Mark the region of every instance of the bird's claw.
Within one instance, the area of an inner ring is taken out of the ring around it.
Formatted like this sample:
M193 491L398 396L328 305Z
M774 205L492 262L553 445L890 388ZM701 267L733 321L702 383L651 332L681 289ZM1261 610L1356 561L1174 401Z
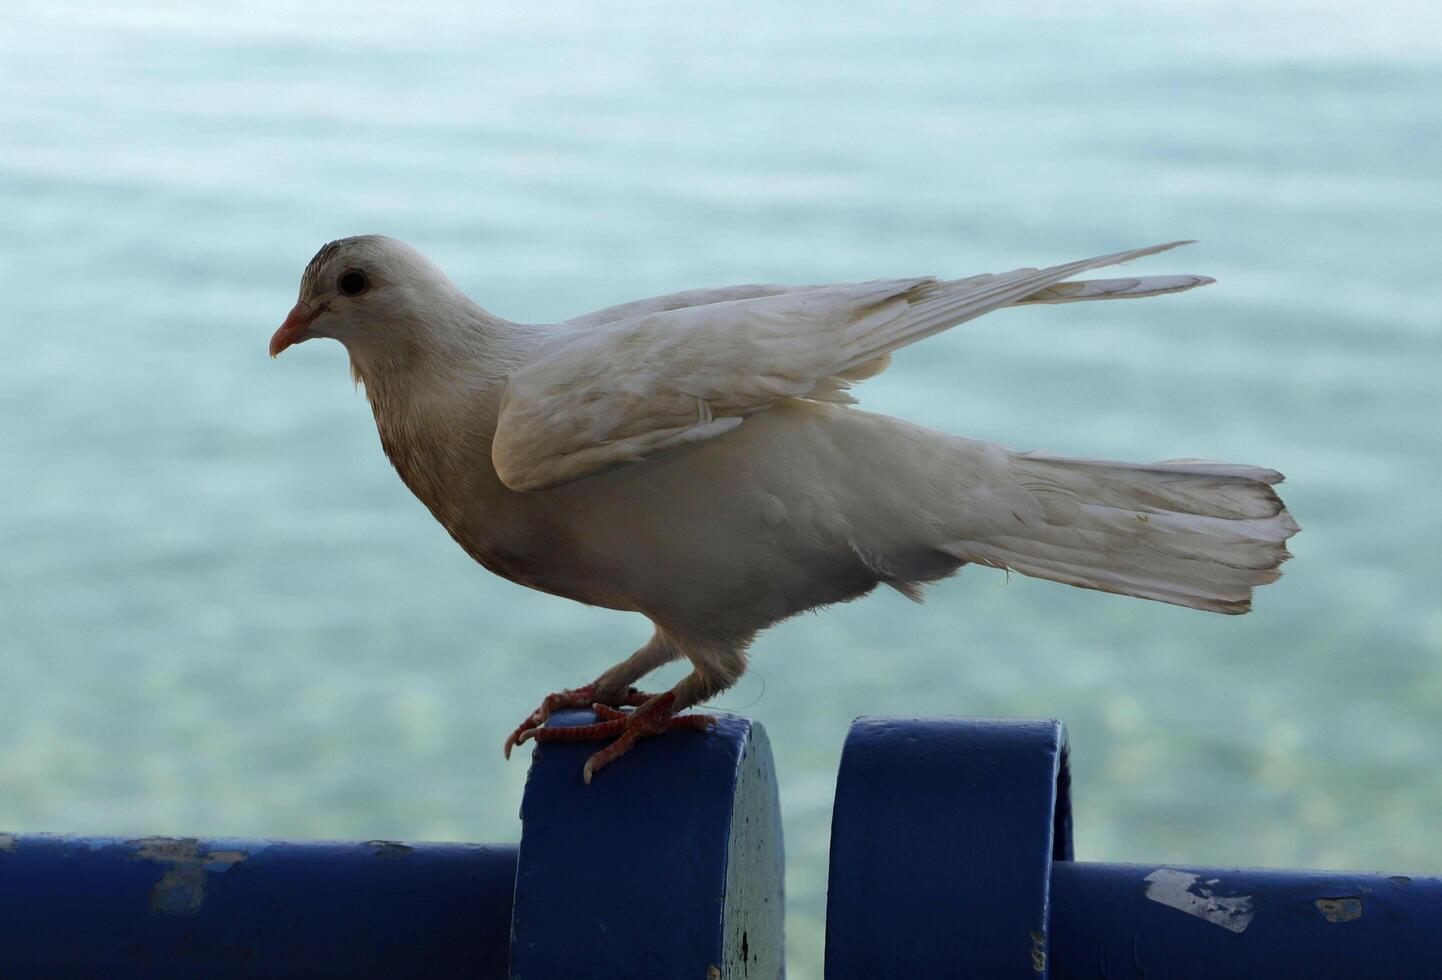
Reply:
M533 737L554 711L570 708L585 708L599 704L604 707L614 708L621 705L634 706L644 705L655 696L632 688L627 688L618 695L603 697L598 691L595 682L578 688L565 690L548 695L537 709L528 716L507 738L503 747L503 754L508 760L513 748Z
M614 741L590 756L582 771L583 781L588 784L595 773L631 749L639 739L673 730L705 730L715 726L715 717L693 714L675 715L675 695L673 691L654 696L641 695L646 698L633 712L623 712L612 706L596 703L591 705L599 721L590 725L556 728L530 727L521 732L515 743L532 739L539 741L587 741L614 737Z

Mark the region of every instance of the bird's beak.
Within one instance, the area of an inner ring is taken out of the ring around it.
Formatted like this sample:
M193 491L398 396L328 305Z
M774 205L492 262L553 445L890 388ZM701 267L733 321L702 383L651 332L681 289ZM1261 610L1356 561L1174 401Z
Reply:
M322 312L322 308L314 308L302 301L295 305L270 340L269 354L273 358L292 345L303 342L312 336L309 330L309 325Z

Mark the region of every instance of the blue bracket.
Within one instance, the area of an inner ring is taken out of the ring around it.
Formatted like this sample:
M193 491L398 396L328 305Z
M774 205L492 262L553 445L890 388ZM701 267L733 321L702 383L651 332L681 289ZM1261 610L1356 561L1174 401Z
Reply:
M875 980L879 978L972 976L998 980L1034 980L1046 972L1049 898L1052 863L1072 856L1065 730L1059 721L871 718L854 721L843 751L833 813L827 913L826 980Z
M607 768L586 786L581 770L595 743L545 742L536 748L522 806L522 831L516 889L511 970L517 980L554 977L643 978L780 977L783 963L782 845L778 797L770 749L763 728L744 719L721 715L715 732L676 732L640 742L624 760ZM565 712L551 718L550 725L569 726L593 722L591 712Z

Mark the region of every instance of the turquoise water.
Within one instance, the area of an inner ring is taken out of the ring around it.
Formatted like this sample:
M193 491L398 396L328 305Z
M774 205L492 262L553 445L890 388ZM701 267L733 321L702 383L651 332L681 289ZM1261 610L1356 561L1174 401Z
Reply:
M714 283L968 274L1063 260L1185 236L1202 243L1135 269L1215 275L1216 287L1153 301L1006 311L927 342L861 391L866 407L1021 447L1131 459L1204 456L1276 466L1303 531L1285 577L1236 620L969 569L917 606L888 593L782 625L760 640L749 675L716 705L761 719L777 747L788 836L791 975L818 976L830 797L845 726L860 712L1061 716L1073 732L1080 857L1442 872L1437 850L1442 722L1442 431L1437 424L1442 343L1442 8L1430 3L1138 3L999 5L958 16L957 5L794 7L571 2L531 9L339 4L19 4L0 16L0 670L0 828L73 832L514 840L525 760L502 763L502 738L543 693L588 679L646 638L645 622L518 589L470 563L391 473L338 345L309 344L272 363L264 352L313 250L333 237L377 230L411 240L487 307L518 320L554 319L642 295Z

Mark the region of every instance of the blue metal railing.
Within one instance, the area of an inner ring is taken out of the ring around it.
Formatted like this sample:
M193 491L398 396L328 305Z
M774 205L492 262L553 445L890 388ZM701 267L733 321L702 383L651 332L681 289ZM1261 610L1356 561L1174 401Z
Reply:
M1442 877L1085 863L1073 861L1066 736L1059 721L863 718L854 723L844 750L833 817L827 923L827 980L892 977L1072 978L1173 980L1290 978L1368 980L1442 975Z
M724 715L714 733L678 732L647 741L587 787L579 776L591 745L556 742L537 748L524 796L520 845L294 842L177 838L122 839L0 834L0 978L453 978L774 978L782 975L781 827L769 745L759 725ZM1019 978L1405 978L1442 974L1442 877L1083 863L1072 860L1065 728L1055 721L865 718L854 723L843 754L833 815L826 949L827 980L952 977ZM586 724L590 714L570 711L551 724Z

